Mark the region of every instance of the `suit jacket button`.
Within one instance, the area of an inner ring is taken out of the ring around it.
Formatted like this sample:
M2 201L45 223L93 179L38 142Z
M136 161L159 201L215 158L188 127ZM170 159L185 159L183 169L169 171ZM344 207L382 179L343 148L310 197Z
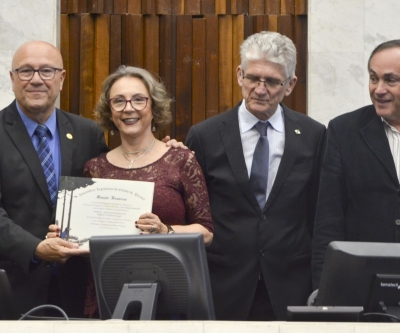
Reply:
M396 219L395 221L396 225L400 225L400 219Z
M263 215L265 214L261 215L261 220L263 220L263 221L267 219L265 215Z

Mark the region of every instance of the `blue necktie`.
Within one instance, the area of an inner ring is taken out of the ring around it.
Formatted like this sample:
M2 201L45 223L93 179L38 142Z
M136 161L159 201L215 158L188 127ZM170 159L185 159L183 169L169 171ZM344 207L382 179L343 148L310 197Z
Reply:
M266 194L268 181L269 159L269 144L267 136L267 130L269 123L264 123L258 122L255 126L260 135L259 139L254 152L249 183L254 192L255 195L261 209L262 210L266 202Z
M54 167L53 160L47 140L46 135L48 128L44 125L38 125L34 133L39 139L39 144L36 150L38 154L44 173L48 187L51 200L54 206L57 196L56 177Z

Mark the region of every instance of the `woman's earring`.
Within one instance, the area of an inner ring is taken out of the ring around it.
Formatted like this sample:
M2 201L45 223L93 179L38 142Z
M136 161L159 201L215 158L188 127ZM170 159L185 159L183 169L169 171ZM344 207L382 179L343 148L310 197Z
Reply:
M157 131L156 130L155 126L153 124L152 131L153 132Z
M114 131L112 129L110 132L111 137L112 136L114 135Z

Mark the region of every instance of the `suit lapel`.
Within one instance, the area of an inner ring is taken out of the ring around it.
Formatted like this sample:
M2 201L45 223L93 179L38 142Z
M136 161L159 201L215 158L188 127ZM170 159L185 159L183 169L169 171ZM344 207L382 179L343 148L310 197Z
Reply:
M46 198L48 203L52 208L52 205L46 181L41 163L24 124L20 116L19 115L14 102L11 106L4 110L5 114L5 129L26 163L32 174L40 190Z
M70 123L66 116L57 108L57 123L59 132L61 155L61 175L71 175L72 163L73 151L74 133L73 128Z
M249 179L243 154L243 150L239 128L238 113L238 105L231 112L227 113L221 131L221 138L233 175L244 194L253 205L259 210L259 206L254 194L250 188L249 183Z
M367 125L359 130L360 134L363 138L367 145L379 160L384 168L388 172L390 176L397 185L399 183L396 171L392 154L389 146L387 137L385 132L381 118L375 116L372 120L367 123Z
M283 104L282 106L284 111L285 133L285 144L284 151L275 180L263 211L266 211L270 206L280 191L290 172L293 164L296 159L299 147L300 147L302 128L298 124L291 116L287 111L287 109Z

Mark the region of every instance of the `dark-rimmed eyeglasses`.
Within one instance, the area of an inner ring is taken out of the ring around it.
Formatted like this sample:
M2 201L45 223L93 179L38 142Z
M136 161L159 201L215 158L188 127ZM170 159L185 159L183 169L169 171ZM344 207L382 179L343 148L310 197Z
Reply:
M61 71L64 69L52 67L45 67L37 69L29 68L17 68L12 71L16 72L20 80L25 81L30 81L33 77L35 72L38 72L39 75L42 80L50 80L54 78L57 71Z
M276 89L281 87L291 79L289 78L284 81L283 82L276 79L271 78L267 78L261 79L260 77L251 75L242 75L243 79L246 79L247 82L250 87L254 88L258 86L262 83L264 84L264 87L268 88Z
M148 97L140 96L136 96L129 99L131 100L126 100L122 97L116 97L108 100L108 102L110 106L113 110L117 112L121 112L125 110L126 107L128 102L130 103L132 108L137 111L141 111L146 108L149 99Z

